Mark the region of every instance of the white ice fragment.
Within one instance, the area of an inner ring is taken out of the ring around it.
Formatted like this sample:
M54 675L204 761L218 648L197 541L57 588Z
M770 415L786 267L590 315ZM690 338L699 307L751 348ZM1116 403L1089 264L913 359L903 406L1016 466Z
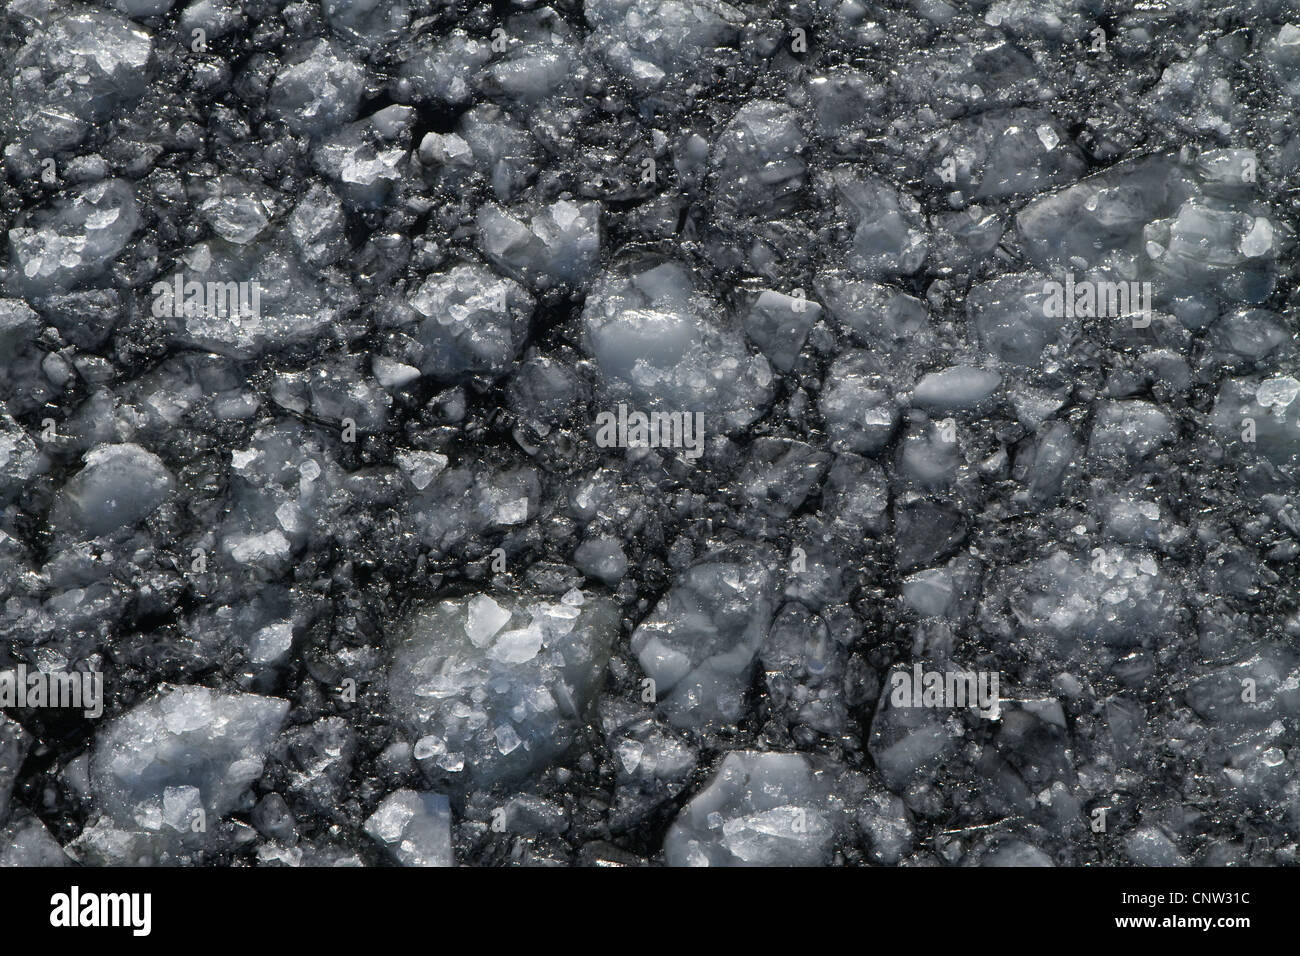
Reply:
M963 410L981 405L990 398L1001 383L1001 376L997 373L970 366L958 365L925 375L917 384L913 397L913 404L928 410L943 413Z
M296 503L291 501L285 501L277 508L275 513L278 522L284 531L293 534L302 530L303 526L301 512Z
M237 450L232 451L232 470L242 474L247 471L248 467L260 457L260 452L253 449Z
M445 469L448 463L447 456L434 452L416 451L401 451L396 456L397 464L415 488L422 491Z
M249 661L256 664L274 664L282 660L290 651L293 640L293 627L290 621L285 620L270 624L256 632L250 640Z
M287 558L291 550L290 543L280 531L273 530L264 534L235 537L231 539L230 553L234 560L242 564L250 564L264 558Z
M386 389L401 388L420 378L420 370L412 366L397 362L384 356L375 356L372 361L372 371L378 383Z
M465 633L476 647L481 647L487 644L511 618L511 613L503 608L488 595L478 594L469 600L467 619L465 625Z
M391 794L382 801L374 814L366 821L365 828L368 834L387 849L402 866L449 867L455 865L451 842L451 812L448 798L440 794L416 792L404 789Z
M448 772L457 773L461 772L464 768L464 755L460 753L447 753L438 757L435 762L440 768Z
M496 523L502 525L512 525L524 523L528 516L528 497L503 502L496 508L495 519Z
M522 663L533 659L541 650L544 635L542 629L534 623L526 627L505 632L499 636L488 653L490 657L504 663Z
M1300 381L1290 376L1281 376L1261 382L1256 391L1256 399L1260 405L1270 409L1279 410L1289 406L1300 393Z
M494 735L499 749L502 755L508 755L518 748L522 742L513 727L508 724L503 724L494 729Z
M426 735L417 740L412 751L415 760L426 760L438 756L446 754L447 750L445 741L435 735Z
M1270 221L1263 217L1256 217L1252 227L1241 240L1239 247L1242 254L1248 257L1258 257L1267 254L1273 245L1273 230Z
M632 775L640 763L645 749L644 744L636 740L628 739L621 742L617 748L617 754L626 772Z
M201 794L198 788L193 786L166 787L163 796L162 814L163 820L169 827L179 832L189 832L196 820L201 819L203 814Z

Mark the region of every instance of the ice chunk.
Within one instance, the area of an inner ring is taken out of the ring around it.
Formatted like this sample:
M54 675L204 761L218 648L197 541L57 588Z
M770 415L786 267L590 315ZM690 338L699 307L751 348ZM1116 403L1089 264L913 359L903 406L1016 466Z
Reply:
M1059 653L1070 654L1076 647L1126 649L1163 644L1181 632L1184 603L1180 586L1151 555L1130 549L1097 549L1088 560L1059 551L1026 567L1008 568L1006 573L1014 588L1010 603L1019 624L1028 633L1055 645Z
M478 72L493 56L490 44L471 37L462 29L456 28L431 47L421 47L412 51L402 64L396 85L405 102L407 97L417 100L433 100L452 105L466 104L471 98Z
M851 548L860 548L863 540L881 534L887 523L886 511L889 503L888 484L882 468L876 462L851 454L838 455L828 474L823 492L823 511L830 518L831 529L839 539Z
M815 773L807 757L801 754L734 752L726 755L709 785L679 812L665 840L665 858L670 866L827 866L835 838L836 814L824 774Z
M148 31L106 10L87 9L59 17L33 31L26 45L16 55L8 72L11 81L15 129L22 141L42 155L50 155L79 144L95 124L109 118L146 91L154 63L152 38Z
M871 859L878 864L897 865L912 848L915 841L915 831L910 814L902 798L890 793L878 793L869 797L858 810L858 825L866 837Z
M874 455L883 450L891 440L898 423L898 409L888 392L883 388L875 357L869 352L858 350L846 350L832 364L818 402L835 450Z
M945 118L969 115L991 109L1038 103L1048 78L1041 74L1033 61L1008 39L1000 38L986 43L954 43L936 42L920 44L911 52L890 51L898 65L887 73L887 86L891 100L908 106L917 113L927 112ZM841 8L850 27L846 31L850 43L860 42L857 31L867 29L858 25L865 17L849 8ZM950 4L935 4L932 9L952 9Z
M458 793L522 780L543 768L570 747L579 719L602 679L619 618L607 600L588 594L580 607L526 595L507 600L488 598L501 612L493 612L480 595L416 607L399 626L400 635L389 674L389 698L397 717L421 738L431 737L438 743L420 763L426 776ZM504 613L528 624L500 634Z
M141 19L166 13L174 4L175 0L113 0L113 6L128 16Z
M616 586L628 570L628 560L618 539L610 537L591 537L584 540L575 550L574 563L584 574L598 579L611 586Z
M1001 383L1001 376L995 372L968 366L952 366L952 367L928 374L919 381L913 393L913 404L924 409L942 414L981 408L986 404Z
M941 491L953 483L962 464L960 449L949 426L939 422L932 422L925 425L914 425L909 427L899 447L897 458L900 473L915 487L931 491Z
M349 299L327 289L300 264L298 257L275 242L263 238L241 246L218 240L199 243L181 254L181 268L154 286L159 298L154 306L170 317L182 312L182 318L169 318L181 343L243 360L291 344L304 342L338 322L342 307ZM204 308L186 309L184 300L177 306L174 288L177 275L186 284L193 282L210 291ZM223 312L220 296L225 296L226 306ZM237 297L241 308L231 308Z
M815 77L809 83L817 125L817 131L823 136L833 139L838 153L866 152L866 134L883 124L881 107L886 96L884 85L867 73L840 67L832 70L827 75Z
M986 867L1051 867L1056 866L1050 856L1037 847L1022 840L992 838L971 853L971 864Z
M61 846L49 832L40 819L33 815L16 816L5 826L0 826L0 869L8 867L61 867L71 865L71 861ZM0 822L5 816L0 812Z
M540 102L548 99L580 95L584 89L589 68L579 56L572 29L553 8L544 7L537 10L511 15L504 28L512 40L505 57L497 58L485 70L485 88L495 97L509 98L519 105L537 109Z
M392 401L389 395L383 391L358 367L359 359L345 359L336 363L316 367L305 374L306 388L312 413L321 420L340 423L350 418L359 429L369 432L383 432L388 426L388 412ZM288 386L299 381L286 376L280 379ZM286 402L286 407L293 407Z
M903 580L902 585L903 598L910 607L922 616L935 617L946 615L954 605L954 585L952 572L945 568L915 572Z
M765 357L749 353L739 330L725 322L720 305L700 288L692 274L680 263L670 261L652 265L640 264L604 273L588 296L582 315L585 347L596 360L612 400L629 400L638 411L703 413L706 430L729 431L749 425L760 416L774 393L771 369Z
M193 29L203 29L208 40L217 39L230 33L243 23L242 12L234 0L194 0L182 10L177 19L177 27L183 35L193 37Z
M1241 660L1217 669L1197 679L1185 692L1187 704L1206 721L1229 729L1264 728L1280 720L1288 720L1300 713L1300 663L1295 654L1285 647L1264 645L1245 649Z
M264 187L233 176L221 176L206 185L206 196L199 204L199 213L217 235L224 239L237 244L245 244L255 239L266 229L277 210L272 194Z
M1130 862L1138 866L1172 867L1186 866L1188 861L1168 834L1158 827L1151 825L1144 825L1131 832L1124 840L1124 853Z
M393 106L370 118L325 135L312 153L312 161L315 168L338 184L339 193L353 206L368 208L382 206L402 177L409 150L400 145L393 145L385 131L393 135L410 125L410 107ZM404 110L405 114L393 114L392 110Z
M289 218L289 232L305 263L318 266L331 264L343 256L347 248L344 232L346 223L341 202L328 187L315 183L298 202Z
M542 641L547 637L540 626L519 627L514 631L507 631L498 636L486 653L490 658L504 663L522 663L532 660L542 650Z
M272 115L284 121L295 133L322 134L356 118L365 84L364 70L339 47L326 40L317 40L295 48L286 58L286 65L280 70L270 88L268 108Z
M868 748L874 762L890 789L896 792L905 790L909 784L933 779L943 762L957 750L958 742L955 733L942 719L947 713L939 708L895 705L892 692L894 675L900 675L904 681L913 677L909 669L901 665L891 671L883 686L872 722Z
M90 763L91 784L98 804L116 823L133 828L152 813L163 814L168 788L197 788L197 807L206 812L208 828L234 809L249 785L261 774L264 760L290 709L287 701L245 693L225 693L198 686L169 687L102 727L97 735Z
M1300 26L1293 24L1284 24L1266 46L1266 54L1276 78L1283 91L1292 97L1300 97Z
M996 0L987 7L983 17L985 23L1008 31L1019 38L1046 38L1054 40L1084 32L1091 21L1088 16L1096 9L1090 0Z
M1152 501L1139 499L1128 499L1116 494L1107 499L1105 518L1105 531L1108 537L1121 543L1156 548L1166 553L1171 553L1187 539L1188 529L1181 525L1167 509Z
M16 357L20 352L30 348L31 343L39 333L41 327L40 316L23 301L19 299L0 299L0 345L7 353Z
M1238 125L1240 108L1233 93L1230 77L1232 67L1206 46L1201 46L1189 56L1166 66L1158 83L1143 97L1145 106L1156 122L1173 125L1190 135L1217 134L1225 137Z
M277 664L283 661L291 649L294 637L292 623L288 621L279 621L261 628L249 638L248 659L252 664Z
M973 287L966 299L967 315L985 349L1004 361L1018 366L1038 366L1047 347L1067 340L1077 326L1077 319L1060 318L1049 315L1047 281L1040 275L1029 273L1013 276L1007 276Z
M1210 347L1204 361L1209 367L1222 366L1239 372L1276 367L1284 357L1293 351L1289 330L1277 314L1263 309L1239 309L1219 318L1210 329L1208 340Z
M774 610L774 582L771 570L776 558L751 547L711 555L685 571L633 633L630 645L646 675L653 680L662 711L675 726L700 729L734 723L742 712L753 663L770 626Z
M46 467L45 459L30 436L4 411L0 409L0 503L4 503L27 488L30 481Z
M885 180L873 177L862 177L848 168L840 168L832 174L841 205L854 227L854 235L847 261L848 266L865 277L904 276L914 274L926 260L929 250L928 227L919 205L910 195L900 193Z
M280 530L274 529L262 534L242 535L229 535L225 537L224 546L236 563L243 564L268 564L276 567L283 568L291 552L290 542ZM297 527L285 530L298 531Z
M434 452L404 450L398 452L395 457L399 467L417 490L422 491L447 467L448 461L447 456Z
M499 201L508 201L525 186L537 172L537 144L530 133L496 106L485 103L466 112L457 125L456 132L471 151L474 168L490 183L493 193ZM448 155L442 171L450 186L459 181L460 155ZM444 139L443 152L458 149L452 140ZM426 141L420 145L423 158L427 142L432 152L437 141Z
M1032 464L1029 471L1027 493L1028 500L1040 504L1052 502L1059 496L1072 472L1077 470L1080 445L1069 425L1064 422L1054 422L1044 430L1037 443Z
M1300 394L1300 382L1290 376L1281 376L1263 381L1257 389L1255 395L1256 401L1262 406L1271 410L1275 409L1283 409L1290 405Z
M1277 470L1273 476L1258 475L1258 480L1272 486L1289 487L1300 480L1300 418L1295 414L1300 407L1295 400L1283 406L1280 401L1289 391L1288 384L1272 385L1253 379L1228 379L1222 384L1210 421L1216 437L1227 446L1241 469L1256 473L1261 462ZM1265 405L1259 401L1260 388L1271 404Z
M802 188L807 167L803 157L806 141L795 113L786 105L770 100L758 100L744 105L724 128L710 155L719 201L735 213L750 214L756 211L773 211L781 209L788 199Z
M641 93L661 88L668 77L677 77L694 68L710 50L734 41L745 17L737 8L718 0L592 0L583 6L586 20L593 28L593 43L613 69L620 73Z
M120 253L140 226L141 221L132 187L123 180L111 179L89 185L37 212L30 224L9 230L8 237L12 264L8 277L10 286L31 294L46 294L65 290L79 282L96 276Z
M476 538L494 527L518 525L537 515L541 489L537 474L529 468L497 470L480 465L474 468L454 468L442 472L421 495L415 511L416 523L428 541L440 550L460 550L468 545L472 549L477 548Z
M418 328L419 339L426 351L421 367L424 374L446 379L454 379L470 374L500 375L507 370L522 345L534 304L532 297L513 280L501 278L485 267L465 264L429 276L410 299L410 306L423 318Z
M816 287L831 316L848 331L859 345L893 352L913 348L918 341L925 338L929 318L927 306L920 300L899 290L874 282L856 280L832 273L818 278Z
M591 276L599 260L601 240L599 203L559 200L553 205L529 208L523 216L512 214L492 205L481 206L477 216L481 247L486 255L505 272L540 290L560 285L581 287Z
M818 733L838 740L852 731L845 692L848 650L833 637L825 621L797 602L788 602L778 613L760 651L760 658L773 714L790 728L795 739L802 743L817 739Z
M698 756L680 731L675 731L650 716L649 712L631 701L610 697L601 702L601 723L608 745L615 756L616 788L615 804L611 814L611 827L617 831L629 829L683 791L696 767Z
M1078 180L1088 166L1079 150L1069 139L1068 134L1052 116L1036 111L1016 109L983 113L979 117L956 124L934 141L927 166L926 182L930 187L958 194L962 202L981 201L1038 192Z
M384 389L394 390L401 389L419 379L420 375L419 369L413 366L398 362L381 355L372 356L371 369L375 379Z
M789 296L769 290L762 290L755 298L744 317L744 327L747 335L767 357L775 369L787 373L793 368L810 330L818 320L822 310L819 304L808 301L805 296Z
M1173 437L1173 427L1167 415L1152 403L1138 400L1104 402L1097 412L1089 445L1090 456L1119 461L1135 461L1149 456Z
M988 209L979 205L970 205L964 209L953 211L936 211L932 218L933 232L931 254L934 269L939 275L959 274L980 275L998 247L1007 228L1006 220L996 207Z
M326 0L322 5L326 19L335 31L368 49L375 49L402 36L410 21L410 7L406 0Z
M1017 215L1017 226L1033 261L1043 268L1094 266L1108 256L1121 251L1136 255L1141 251L1143 229L1148 223L1172 213L1193 188L1173 158L1160 156L1122 162L1101 173L1089 177L1072 186L1032 201Z
M750 454L737 480L743 494L758 509L779 520L788 519L816 489L830 464L831 456L805 443L789 439L763 437L751 444Z
M955 507L943 502L921 498L899 502L895 510L895 541L899 571L907 571L935 564L952 556L966 539L968 528L962 515Z
M347 783L355 765L357 745L356 733L346 720L338 716L320 718L309 725L300 725L287 730L277 741L274 757L277 767L288 767L289 792L322 812L327 812L347 799Z
M1185 201L1171 218L1153 220L1147 225L1143 234L1146 257L1162 287L1176 289L1179 294L1210 292L1238 302L1262 303L1274 291L1278 276L1277 260L1283 234L1281 225L1276 226L1267 218L1233 206L1225 206L1222 201L1197 197Z
M448 797L433 793L420 793L404 788L387 796L365 823L366 832L379 843L403 866L454 867L454 857L451 842L451 812Z
M69 532L87 538L97 537L140 522L166 500L176 486L173 477L157 456L135 444L99 445L86 454L83 467L60 491L52 510L52 523Z

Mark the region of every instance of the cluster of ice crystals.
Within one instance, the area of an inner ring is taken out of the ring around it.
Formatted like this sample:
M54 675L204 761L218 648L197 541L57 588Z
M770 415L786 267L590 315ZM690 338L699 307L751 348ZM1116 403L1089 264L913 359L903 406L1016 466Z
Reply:
M1080 0L761 5L700 0L454 5L407 1L11 0L0 19L0 229L0 665L104 677L103 714L6 705L0 720L0 863L786 865L1295 864L1300 853L1300 655L1300 355L1294 202L1300 167L1300 25L1279 0L1112 5ZM996 697L977 707L948 698L909 700L914 685L966 677Z

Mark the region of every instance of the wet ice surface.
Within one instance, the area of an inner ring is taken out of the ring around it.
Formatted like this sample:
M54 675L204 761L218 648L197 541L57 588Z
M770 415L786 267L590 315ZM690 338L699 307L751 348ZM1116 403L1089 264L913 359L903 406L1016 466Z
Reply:
M0 19L0 673L100 671L104 713L4 702L0 725L0 865L1284 865L1298 862L1300 700L1300 372L1295 254L1300 22L1280 1L1152 5L1096 19L1095 3L773 5L686 0L439 6L423 0L299 3L9 0ZM925 695L924 675L998 678L991 702Z

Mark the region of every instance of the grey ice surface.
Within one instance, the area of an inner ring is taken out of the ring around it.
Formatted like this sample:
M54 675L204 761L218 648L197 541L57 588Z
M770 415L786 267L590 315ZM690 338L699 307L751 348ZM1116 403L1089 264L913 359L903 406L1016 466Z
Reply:
M1288 0L1114 2L1002 0L581 0L439 3L432 0L0 0L0 693L21 673L102 678L102 709L0 697L0 865L1274 866L1300 863L1300 294L1295 235L1300 192L1300 11Z

